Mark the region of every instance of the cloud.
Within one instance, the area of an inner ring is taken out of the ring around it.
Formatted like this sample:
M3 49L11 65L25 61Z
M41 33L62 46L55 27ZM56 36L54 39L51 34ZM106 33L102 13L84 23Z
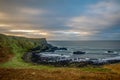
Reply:
M79 35L83 36L88 35L92 35L92 33L90 32L79 31L79 32L71 30L65 30L61 31L52 31L53 34L59 34L57 35L61 34L69 36L74 35L79 36Z
M105 2L100 2L94 5L92 5L88 6L88 8L85 14L78 16L76 16L70 19L66 24L68 26L73 27L73 29L77 31L92 32L94 33L90 38L94 38L92 36L96 36L96 34L99 35L97 34L102 32L102 31L115 26L117 23L118 25L118 21L120 21L120 11L119 4L118 4L114 2L109 1L109 2L107 1L103 1ZM86 36L90 36L91 35L84 35Z
M28 33L33 32L38 32L38 30L8 30L11 32L30 32Z
M9 30L9 32L14 32L12 33L17 32L24 33L37 35L46 35L48 34L39 30Z
M40 15L45 13L45 11L40 9L28 8L22 8L20 11L21 13L29 15Z
M0 0L0 33L4 33L5 34L22 36L29 37L45 37L49 39L60 39L65 40L72 39L70 40L77 39L75 40L85 39L97 39L99 38L104 39L106 35L107 36L109 35L113 36L108 39L113 39L113 38L117 39L119 34L118 31L116 32L117 29L119 29L120 23L119 24L120 18L120 13L119 2L118 4L117 0L97 0L94 2L90 2L78 0L78 1L73 0L67 1L62 0L58 1L54 0L52 1L44 0L19 0L21 1L16 0L8 1L4 0ZM111 29L113 32L110 33ZM64 5L63 3L64 1ZM83 1L83 5L82 3ZM114 26L114 30L113 28Z
M0 12L0 20L5 18L6 16L6 14L2 12Z
M46 38L50 35L48 33L40 30L14 30L10 29L12 30L6 30L6 33L4 29L4 32L2 32L3 34L17 36L25 37L32 38L41 38L46 37Z
M0 24L0 27L10 27L10 25L4 24Z

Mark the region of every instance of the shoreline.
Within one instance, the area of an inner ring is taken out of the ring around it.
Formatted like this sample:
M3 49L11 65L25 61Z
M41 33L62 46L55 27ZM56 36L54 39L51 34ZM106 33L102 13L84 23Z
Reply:
M51 65L55 66L53 65L57 66L55 65L60 66L68 66L72 64L77 64L78 67L78 65L81 66L85 65L83 66L92 65L100 65L111 64L120 62L120 56L113 57L100 59L98 58L99 59L95 58L97 59L87 58L71 58L70 56L62 54L63 55L52 53L54 52L49 52L45 53L47 52L38 53L34 53L30 52L32 57L31 61L32 63L43 64L48 65L46 64ZM61 58L65 57L64 58L64 59Z

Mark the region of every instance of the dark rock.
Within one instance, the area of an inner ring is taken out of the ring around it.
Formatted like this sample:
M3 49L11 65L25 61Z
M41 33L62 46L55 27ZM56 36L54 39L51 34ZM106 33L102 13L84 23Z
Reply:
M66 48L62 47L64 48L59 48L59 50L67 50L67 48Z
M52 46L53 47L51 47L47 50L44 52L54 52L56 50L67 50L67 48L62 47L64 48L60 48Z
M55 52L53 51L58 50L58 47L54 47L52 46L47 50L44 52Z
M73 52L73 54L85 54L85 52L79 51L75 51L77 52Z
M111 50L107 51L107 53L114 53L114 51L109 51Z
M54 50L58 50L60 48L56 47L52 47L51 49Z

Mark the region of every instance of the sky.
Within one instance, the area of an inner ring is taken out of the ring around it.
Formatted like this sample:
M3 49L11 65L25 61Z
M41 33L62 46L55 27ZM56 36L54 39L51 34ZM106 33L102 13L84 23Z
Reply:
M0 0L0 33L8 35L19 36L31 38L47 38L47 40L120 40L120 0Z

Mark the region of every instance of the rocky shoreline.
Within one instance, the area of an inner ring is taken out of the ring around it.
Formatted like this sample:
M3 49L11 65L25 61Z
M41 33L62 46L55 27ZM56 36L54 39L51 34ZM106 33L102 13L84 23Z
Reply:
M71 66L75 65L73 66L78 67L90 65L99 65L110 64L120 62L120 56L116 57L115 57L100 59L85 58L81 58L77 57L78 58L72 58L72 55L70 56L71 55L57 54L53 53L57 50L67 50L67 48L62 47L64 48L53 47L53 46L49 44L49 47L45 50L40 52L36 52L34 51L26 53L23 57L23 58L26 62L30 62L38 64L50 65L57 66ZM78 55L85 54L85 52L79 51L75 51L77 52L73 52L73 55Z

